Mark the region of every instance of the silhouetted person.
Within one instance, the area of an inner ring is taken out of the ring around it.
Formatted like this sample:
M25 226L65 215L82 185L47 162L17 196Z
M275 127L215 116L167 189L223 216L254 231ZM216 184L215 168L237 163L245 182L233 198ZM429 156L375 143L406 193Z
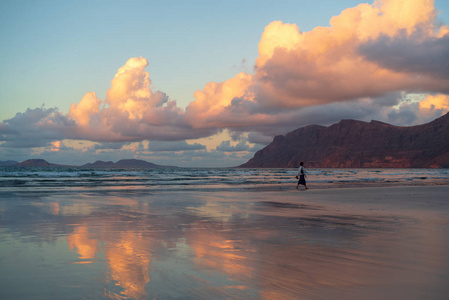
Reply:
M304 163L302 162L300 162L300 166L298 170L298 176L297 174L296 179L299 179L296 187L297 191L299 189L299 185L304 185L305 189L308 189L307 184L306 186L305 173Z

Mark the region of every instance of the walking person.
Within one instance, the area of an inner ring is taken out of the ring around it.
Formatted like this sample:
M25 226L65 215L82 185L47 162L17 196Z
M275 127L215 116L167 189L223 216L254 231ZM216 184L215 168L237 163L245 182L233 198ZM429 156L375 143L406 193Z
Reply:
M300 166L298 170L298 176L297 174L296 179L299 179L297 184L296 189L299 190L299 185L304 185L305 189L309 189L308 188L306 184L305 175L306 177L305 172L304 163L302 162L300 162Z

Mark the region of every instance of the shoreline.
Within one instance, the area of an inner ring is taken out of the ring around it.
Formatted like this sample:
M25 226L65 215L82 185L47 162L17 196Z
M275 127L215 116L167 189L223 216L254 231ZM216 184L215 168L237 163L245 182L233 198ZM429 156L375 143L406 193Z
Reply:
M0 187L0 195L41 194L56 194L61 193L65 194L84 193L157 193L182 192L254 192L285 191L295 190L296 181L292 181L291 183L285 184L227 185L182 185L178 186L174 185L165 187L155 186L144 187L140 186L124 186L84 187L41 187ZM428 187L449 186L449 180L434 180L431 182L349 182L327 183L314 183L307 182L309 190L327 190L377 188L412 187ZM298 192L303 192L304 188L301 184Z

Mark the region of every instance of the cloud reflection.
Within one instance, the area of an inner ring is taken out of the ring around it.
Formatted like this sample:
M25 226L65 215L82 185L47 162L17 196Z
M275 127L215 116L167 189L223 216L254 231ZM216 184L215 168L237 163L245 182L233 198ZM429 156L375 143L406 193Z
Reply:
M119 286L123 289L119 294L110 292L108 294L111 298L120 299L124 296L128 298L141 299L146 295L145 285L150 281L150 264L151 260L148 250L148 240L143 238L141 234L133 232L122 232L116 241L109 242L106 252L106 259L108 260L110 271L110 275L115 284Z
M298 203L298 194L285 192L247 193L222 192L218 193L180 193L142 194L134 193L121 197L116 192L85 196L50 196L39 199L31 198L20 201L0 201L0 220L2 224L0 239L0 263L13 274L8 274L0 267L0 288L4 287L1 280L23 276L46 285L60 284L67 273L75 281L61 284L87 298L138 299L162 298L167 299L193 298L198 299L348 299L348 295L355 299L382 299L394 293L409 299L427 299L431 296L427 290L437 288L445 292L449 262L446 256L448 238L440 224L448 218L445 212L426 211L427 200L398 188L380 191L370 190L371 196L356 190L338 192L325 190L308 193L309 204ZM394 205L386 212L382 206L388 201L394 202L395 193L408 193L410 209L396 209ZM2 253L12 253L20 246L13 263L8 264ZM46 272L44 279L31 277L34 266ZM361 195L377 200L357 206ZM16 288L9 288L8 295L17 295ZM322 196L330 203L335 199L338 204L324 204ZM38 291L35 284L28 287L29 291ZM442 203L446 203L444 192L440 195ZM338 198L339 193L347 203Z
M104 296L114 299L143 299L147 295L146 290L146 285L150 280L150 265L149 240L136 231L141 222L138 220L128 223L126 227L116 228L116 222L123 218L129 217L134 212L126 212L126 216L121 215L125 213L119 209L112 215L101 213L92 206L88 204L80 202L60 209L67 214L70 215L76 212L78 216L83 216L83 225L76 225L72 233L67 235L67 242L71 251L77 252L81 261L75 263L92 263L96 256L100 256L100 252L103 252L107 263L108 269L105 273L105 278L112 283L114 287L105 289ZM114 198L115 204L126 205L130 207L136 206L136 202L130 201L120 198ZM53 203L50 207L54 207Z
M87 262L91 264L92 260L98 252L98 241L89 237L89 231L87 226L82 225L76 227L74 233L67 236L67 242L69 246L70 250L75 251L79 254L79 258L82 260L88 260Z

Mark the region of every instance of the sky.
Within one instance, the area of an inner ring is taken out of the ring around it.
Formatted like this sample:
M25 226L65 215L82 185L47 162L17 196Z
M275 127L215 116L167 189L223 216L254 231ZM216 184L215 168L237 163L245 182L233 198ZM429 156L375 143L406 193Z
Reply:
M32 158L41 158L53 163L80 165L98 160L141 159L159 164L187 167L228 167L243 164L276 136L312 124L328 126L343 119L376 120L400 126L410 126L426 123L447 113L449 108L449 2L444 0L383 0L366 2L347 0L281 1L17 1L1 0L0 9L0 159L21 161Z

